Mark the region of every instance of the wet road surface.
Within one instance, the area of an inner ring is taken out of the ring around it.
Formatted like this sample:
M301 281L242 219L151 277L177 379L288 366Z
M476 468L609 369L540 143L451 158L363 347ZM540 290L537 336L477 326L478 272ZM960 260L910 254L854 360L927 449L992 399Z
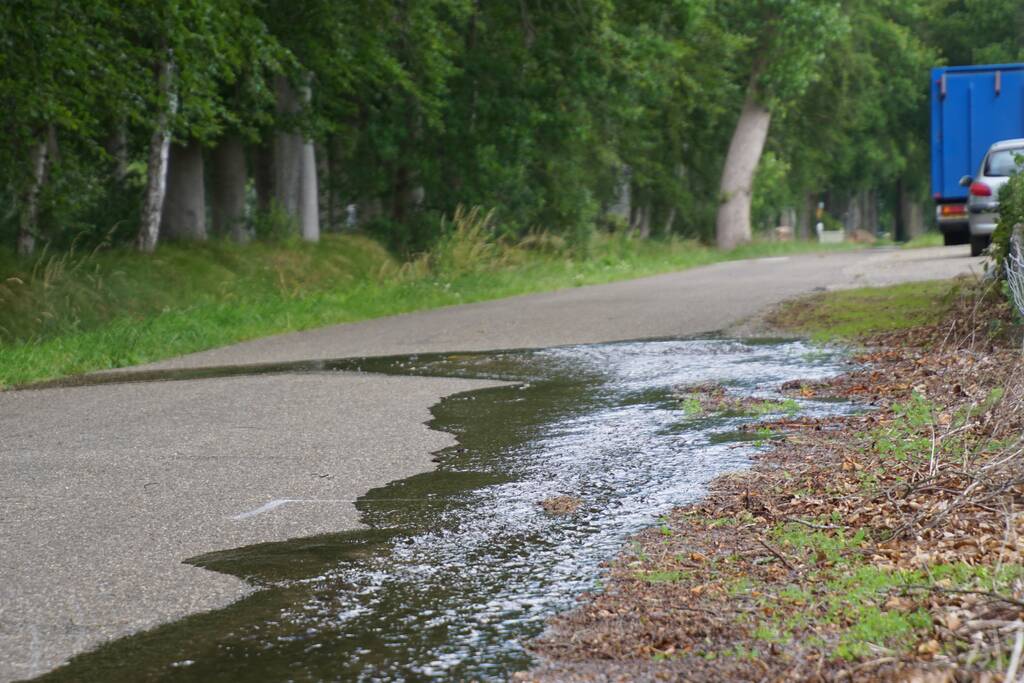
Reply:
M112 644L76 659L49 678L60 681L139 679L207 681L350 680L357 681L502 680L531 662L524 641L540 632L547 617L599 582L600 563L614 556L628 535L654 523L674 506L694 500L712 477L745 465L767 437L739 430L765 417L797 414L820 416L850 411L851 405L833 402L784 400L777 387L792 378L823 379L842 369L840 355L798 342L778 343L698 339L615 343L531 351L367 359L329 364L349 370L507 380L513 384L461 393L444 399L433 411L432 428L456 435L459 442L438 452L436 469L371 490L356 503L366 530L232 550L190 559L189 563L246 578L263 590L235 605ZM708 382L723 383L734 396L760 398L763 414L700 414L685 410L680 388ZM567 515L548 515L540 503L558 495L577 498L580 507ZM272 515L277 508L265 505L247 515Z
M425 428L431 406L447 395L494 385L471 379L358 375L340 372L305 372L0 393L0 477L5 483L0 512L0 681L36 675L106 640L229 604L251 590L242 579L182 564L189 557L246 545L360 528L360 512L354 502L375 487L431 469L431 453L452 444L452 436ZM180 368L438 351L533 347L653 337L682 337L727 327L781 300L813 289L949 277L978 267L959 248L903 251L844 253L729 263L646 279L458 307L260 340L168 361L158 367Z

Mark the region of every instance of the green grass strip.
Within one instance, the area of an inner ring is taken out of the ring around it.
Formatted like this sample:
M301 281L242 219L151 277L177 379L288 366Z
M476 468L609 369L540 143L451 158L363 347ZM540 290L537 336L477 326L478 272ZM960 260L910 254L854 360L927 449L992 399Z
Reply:
M542 242L539 248L493 242L483 245L447 240L444 254L427 254L408 263L399 263L374 241L358 236L330 235L316 245L297 242L240 246L222 242L186 246L166 245L151 257L128 251L108 251L84 256L64 255L38 258L32 265L19 264L8 252L0 255L0 387L93 371L129 366L275 334L469 302L645 276L728 260L799 253L822 249L811 243L754 243L726 253L686 240L644 241L620 237L598 238L583 258L556 244Z

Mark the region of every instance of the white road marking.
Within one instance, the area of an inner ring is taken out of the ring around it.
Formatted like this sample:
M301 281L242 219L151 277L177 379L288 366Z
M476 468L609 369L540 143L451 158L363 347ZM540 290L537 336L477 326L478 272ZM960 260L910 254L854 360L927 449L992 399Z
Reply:
M265 513L270 512L284 505L291 503L351 503L355 502L351 500L331 499L274 499L259 507L239 514L231 517L232 520L239 521Z
M294 503L316 504L323 503L328 503L335 504L342 503L353 504L357 502L356 500L343 499L274 499L257 508L239 514L231 517L232 520L238 521L272 511L287 504ZM362 502L385 501L385 502L400 501L422 501L430 498L388 498L361 498Z

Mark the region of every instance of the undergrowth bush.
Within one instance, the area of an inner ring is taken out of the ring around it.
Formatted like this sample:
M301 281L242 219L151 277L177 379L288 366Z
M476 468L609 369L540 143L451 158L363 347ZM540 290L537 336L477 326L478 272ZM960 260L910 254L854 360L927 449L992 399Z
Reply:
M294 238L301 232L297 219L292 215L278 202L274 200L267 209L256 211L253 216L253 234L257 239L274 242L284 242Z
M439 277L449 279L519 266L532 259L548 257L555 258L572 256L566 238L541 230L532 230L519 240L513 239L503 232L497 223L495 210L485 210L478 206L467 208L459 205L451 218L442 218L440 236L429 250L420 253L403 264L395 274L401 278Z
M999 273L1003 274L1004 262L1009 252L1010 241L1014 226L1020 224L1024 224L1024 173L1019 173L1010 177L1001 189L999 195L999 203L1000 215L996 230L993 235L991 252L995 261Z
M467 209L459 205L451 219L443 218L441 222L441 236L428 253L431 270L437 274L455 275L483 271L507 265L514 259L515 251L503 238L498 237L495 225L495 213L493 209L486 212L478 206Z
M5 271L4 279L0 283L0 340L23 339L27 328L32 330L31 336L45 336L49 333L80 327L84 311L94 311L101 315L105 305L106 283L119 273L103 273L96 262L96 250L80 254L73 247L66 252L52 256L45 249L27 271L20 273Z

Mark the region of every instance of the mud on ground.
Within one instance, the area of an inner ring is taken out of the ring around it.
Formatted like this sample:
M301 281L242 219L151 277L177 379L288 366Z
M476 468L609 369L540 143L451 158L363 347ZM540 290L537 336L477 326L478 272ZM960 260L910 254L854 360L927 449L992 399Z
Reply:
M674 511L660 527L641 533L609 568L603 592L584 595L576 609L553 619L547 632L531 645L541 664L513 678L521 681L748 680L835 680L996 681L1018 677L1024 669L1024 536L1024 372L1007 305L977 287L964 293L940 323L867 339L861 369L823 384L795 383L783 388L796 396L853 398L875 410L825 423L792 417L763 425L786 436L760 456L754 469L718 479L706 500Z

